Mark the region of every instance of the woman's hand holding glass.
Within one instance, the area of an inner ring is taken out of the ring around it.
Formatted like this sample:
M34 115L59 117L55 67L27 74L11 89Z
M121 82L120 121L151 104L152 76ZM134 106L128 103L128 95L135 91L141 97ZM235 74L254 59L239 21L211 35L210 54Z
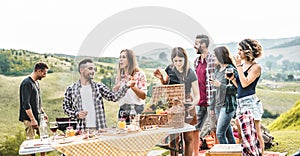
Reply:
M228 86L232 86L233 85L229 82L231 81L233 76L234 76L234 69L232 68L226 68L225 73L226 77L230 78L229 79Z
M192 98L191 97L189 98L186 97L185 103L184 104L186 112L187 110L188 116L187 114L186 118L189 119L193 118L193 116L191 116L190 112L195 106L196 105L192 103Z
M214 86L216 87L220 87L221 85L221 84L218 80L214 79L215 80L210 79L210 83Z

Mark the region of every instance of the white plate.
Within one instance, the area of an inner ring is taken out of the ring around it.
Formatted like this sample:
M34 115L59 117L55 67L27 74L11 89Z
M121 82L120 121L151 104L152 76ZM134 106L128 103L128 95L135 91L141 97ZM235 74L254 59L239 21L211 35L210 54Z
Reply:
M70 143L74 141L76 138L74 137L68 137L70 138L66 138L58 140L57 143L62 144Z
M55 136L55 140L60 140L65 138L65 136L58 135L60 136ZM52 135L51 140L54 140L54 137Z

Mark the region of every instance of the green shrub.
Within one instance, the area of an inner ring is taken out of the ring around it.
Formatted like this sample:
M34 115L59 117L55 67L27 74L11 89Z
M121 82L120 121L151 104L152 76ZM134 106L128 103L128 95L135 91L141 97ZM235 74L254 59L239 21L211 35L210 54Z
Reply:
M262 118L270 118L275 119L280 115L278 114L274 114L269 111L270 110L264 109L264 114L263 112Z
M15 134L16 135L5 135L3 140L1 141L0 146L0 155L7 156L13 156L18 155L19 148L22 143L26 138L24 129L18 128Z
M286 130L300 130L300 100L295 103L295 105L291 109L284 113L279 116L275 121L271 123L268 127L271 131Z

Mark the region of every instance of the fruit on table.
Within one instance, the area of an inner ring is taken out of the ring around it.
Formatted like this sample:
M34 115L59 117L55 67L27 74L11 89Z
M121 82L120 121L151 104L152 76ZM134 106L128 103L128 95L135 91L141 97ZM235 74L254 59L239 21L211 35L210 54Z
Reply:
M161 112L159 113L161 114L167 114L167 111L163 111Z
M74 130L72 126L68 127L67 128L66 133L66 137L70 137L75 136L76 131Z
M127 126L126 125L125 119L120 119L118 122L118 127L119 129L123 129Z
M165 111L163 109L156 109L156 114L162 114L160 113Z

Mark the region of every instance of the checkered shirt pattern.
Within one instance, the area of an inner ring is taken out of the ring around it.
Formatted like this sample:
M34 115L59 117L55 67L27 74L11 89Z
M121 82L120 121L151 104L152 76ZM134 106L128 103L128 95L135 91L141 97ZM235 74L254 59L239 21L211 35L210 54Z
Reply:
M241 126L242 143L243 147L243 156L248 156L250 155L255 156L259 156L263 155L261 153L260 146L254 122L254 117L251 111L246 111L239 117L239 121Z
M104 128L106 128L106 121L104 109L103 98L104 98L109 101L113 101L115 102L122 97L123 97L128 89L128 87L124 86L121 88L116 92L112 92L107 86L102 83L98 83L93 81L91 82L93 101L94 101L96 116L96 123L97 129ZM77 118L78 114L82 109L82 101L80 93L81 84L80 81L75 82L75 83L68 87L64 95L65 95L63 102L63 109L65 114L72 118ZM85 119L77 119L77 125L76 129L80 130L85 128Z
M215 72L215 63L214 65L215 61L214 56L212 53L208 52L208 54L206 58L205 59L207 63L206 72L206 83L207 101L208 99L207 104L210 105L211 105L211 103L213 99L212 84L209 83L209 78L211 77L210 75ZM198 57L197 57L194 62L194 67L195 71L196 71L199 64L200 58L202 56Z

